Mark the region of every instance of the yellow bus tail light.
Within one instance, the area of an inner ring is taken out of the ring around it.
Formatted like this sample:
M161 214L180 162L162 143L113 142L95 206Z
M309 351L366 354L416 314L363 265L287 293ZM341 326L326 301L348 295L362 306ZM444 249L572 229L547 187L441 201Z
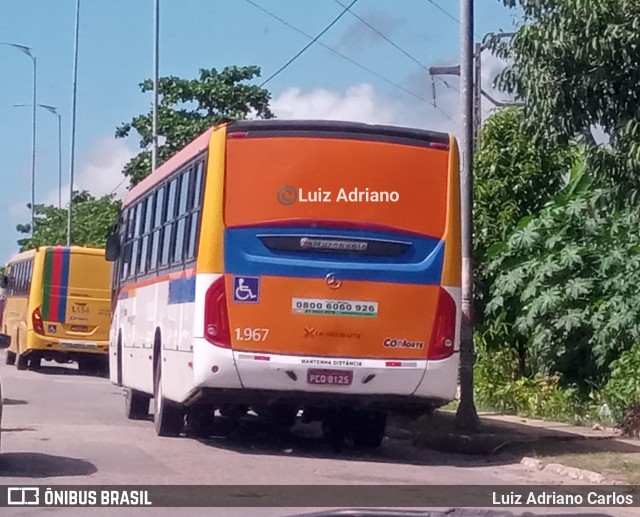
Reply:
M33 311L32 316L32 325L35 332L39 334L44 334L44 325L40 309L39 307Z

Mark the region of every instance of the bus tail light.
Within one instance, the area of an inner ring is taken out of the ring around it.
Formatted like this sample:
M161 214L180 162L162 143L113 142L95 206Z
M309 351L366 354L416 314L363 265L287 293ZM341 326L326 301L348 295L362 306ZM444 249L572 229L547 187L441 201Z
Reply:
M44 325L40 309L36 308L32 314L32 325L35 332L39 334L44 334Z
M231 342L225 290L225 280L223 275L208 288L205 298L204 336L207 341L212 344L220 347L231 348Z
M454 347L456 332L456 317L457 309L455 301L445 289L439 288L437 308L431 339L427 353L427 358L435 360L450 357L454 352Z

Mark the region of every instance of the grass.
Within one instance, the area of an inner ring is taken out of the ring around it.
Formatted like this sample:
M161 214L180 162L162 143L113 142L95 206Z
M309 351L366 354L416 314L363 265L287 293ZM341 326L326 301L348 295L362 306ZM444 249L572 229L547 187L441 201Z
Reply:
M538 456L544 463L559 463L568 466L597 472L603 475L607 478L627 483L636 485L640 484L640 453L602 452L592 452L590 453L571 453L546 456Z

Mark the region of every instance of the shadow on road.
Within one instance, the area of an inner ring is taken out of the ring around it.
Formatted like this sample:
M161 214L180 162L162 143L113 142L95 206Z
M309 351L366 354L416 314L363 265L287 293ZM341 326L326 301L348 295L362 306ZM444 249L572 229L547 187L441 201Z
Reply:
M44 365L38 368L29 368L29 370L39 374L47 375L66 376L80 376L85 377L108 378L108 373L99 373L82 371L76 368L67 366L48 366Z
M208 446L244 454L292 456L303 458L315 458L384 463L390 463L425 466L449 465L454 466L475 467L510 464L514 461L504 456L480 457L421 449L412 445L411 441L386 437L380 449L368 451L362 451L348 445L337 448L333 446L323 437L318 423L306 424L297 423L292 430L279 430L255 418L246 418L234 423L217 417L211 437L198 440Z
M12 405L25 405L29 403L25 400L4 398L3 401L3 405L7 406Z
M468 447L460 447L460 435L454 439L443 433L439 435L440 440L431 440L428 446L416 446L409 435L399 438L398 433L390 432L380 448L372 451L361 451L347 445L337 449L323 439L319 424L296 424L292 430L286 431L276 429L257 418L245 418L235 422L217 416L210 438L198 440L208 446L244 454L273 455L384 463L392 463L422 466L454 466L468 468L517 464L523 457L545 455L552 453L577 454L609 452L640 453L640 442L636 445L605 437L591 438L555 430L534 435L529 427L512 425L500 435L495 428L489 429L495 433L477 437L481 440L487 438L491 447L498 444L493 453L480 453L462 454Z
M39 453L21 452L16 452L12 453L4 453L0 455L0 477L14 477L37 478L59 477L66 476L85 476L93 474L97 472L97 468L91 463L85 460Z

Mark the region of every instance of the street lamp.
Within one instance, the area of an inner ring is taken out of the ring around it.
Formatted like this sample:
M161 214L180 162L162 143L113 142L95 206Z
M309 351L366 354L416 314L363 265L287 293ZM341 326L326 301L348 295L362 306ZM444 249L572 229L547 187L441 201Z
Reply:
M35 174L36 152L36 116L37 94L37 66L36 57L33 55L32 48L26 46L13 43L0 43L1 44L15 48L32 59L33 65L33 75L32 128L32 153L31 176L31 234L34 235L35 211Z
M62 139L61 114L57 110L57 108L49 105L38 104L37 106L44 109L53 114L57 117L58 121L58 144L59 186L59 208L62 208ZM22 104L18 104L13 107L25 107L30 105Z

